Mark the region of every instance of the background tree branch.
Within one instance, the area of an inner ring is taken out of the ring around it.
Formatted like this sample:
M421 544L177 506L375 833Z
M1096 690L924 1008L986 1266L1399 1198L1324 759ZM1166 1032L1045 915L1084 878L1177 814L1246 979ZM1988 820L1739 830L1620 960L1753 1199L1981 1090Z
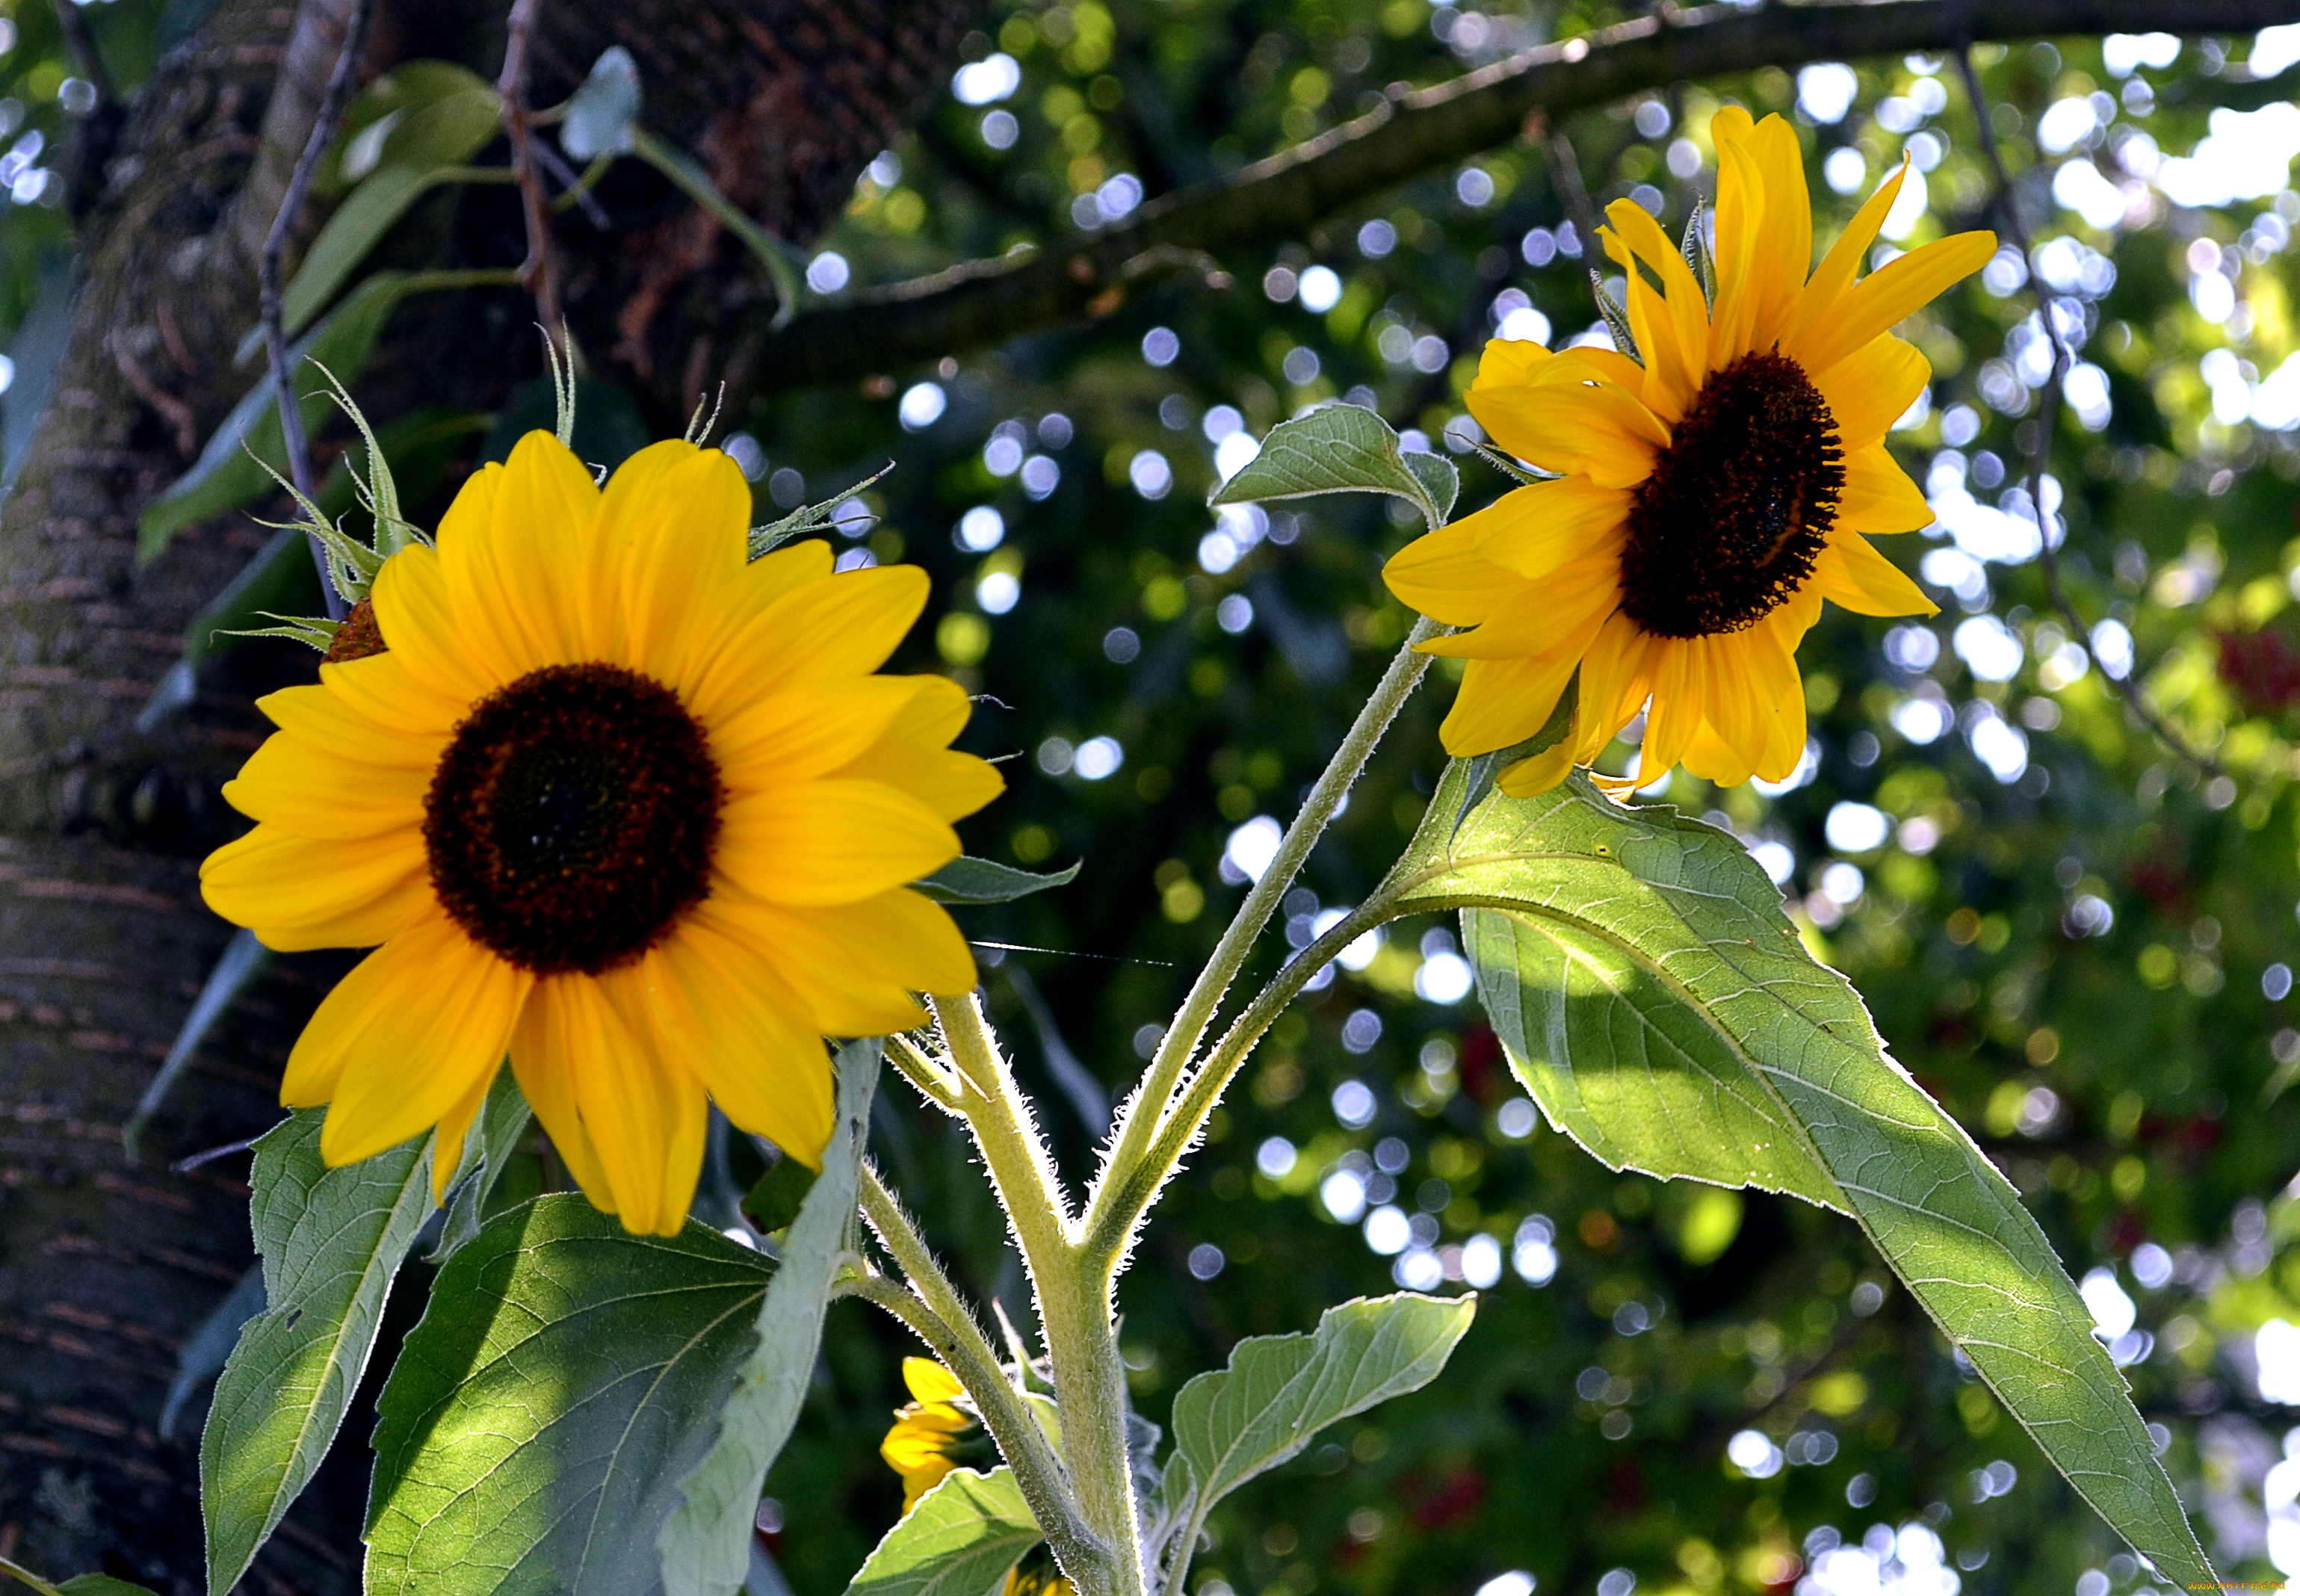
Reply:
M972 262L805 312L762 341L730 401L739 407L757 394L884 372L1116 307L1134 284L1193 257L1300 237L1316 220L1434 167L1462 160L1513 138L1534 119L1554 120L1671 82L1826 60L1848 60L2062 34L2239 32L2300 20L2300 0L2035 0L2017 7L1962 0L1896 0L1890 4L1775 4L1754 12L1728 4L1633 21L1581 37L1540 46L1431 87L1402 95L1375 111L1227 177L1148 201L1127 222L1024 254Z

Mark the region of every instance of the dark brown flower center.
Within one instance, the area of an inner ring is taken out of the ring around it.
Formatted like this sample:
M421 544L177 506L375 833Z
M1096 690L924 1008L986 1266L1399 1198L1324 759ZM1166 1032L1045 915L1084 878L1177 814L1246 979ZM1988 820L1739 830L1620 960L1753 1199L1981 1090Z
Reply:
M723 794L702 731L671 690L619 666L558 665L531 672L479 702L455 731L427 794L423 830L433 885L448 914L475 940L511 962L538 974L597 973L627 963L667 935L682 914L705 896Z
M1810 577L1834 520L1846 477L1835 420L1821 396L1796 362L1777 353L1747 354L1710 376L1633 498L1621 569L1623 610L1647 633L1688 638L1744 630L1792 596Z

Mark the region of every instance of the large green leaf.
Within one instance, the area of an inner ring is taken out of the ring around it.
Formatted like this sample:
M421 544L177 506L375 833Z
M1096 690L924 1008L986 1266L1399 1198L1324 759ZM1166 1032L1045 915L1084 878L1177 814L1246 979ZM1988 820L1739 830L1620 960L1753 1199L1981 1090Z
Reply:
M709 1453L680 1484L685 1500L663 1526L659 1545L663 1585L669 1596L737 1596L748 1572L754 1517L767 1473L793 1430L813 1374L832 1282L856 1210L859 1172L880 1060L882 1042L875 1038L851 1043L840 1051L835 1127L819 1173L785 1234L778 1271L767 1289L757 1317L758 1342L738 1371Z
M1456 761L1391 880L1400 912L1458 908L1485 1006L1515 1068L1554 1123L1612 1168L1789 1193L1854 1217L1925 1309L2081 1494L2169 1577L2191 1584L2213 1578L2116 1367L2091 1332L2091 1317L2034 1218L1965 1133L1890 1058L1852 985L1808 955L1770 881L1733 837L1664 809L1616 806L1579 776L1534 799L1491 795L1454 831L1468 775Z
M679 1500L678 1486L711 1449L712 1423L754 1344L755 1321L772 1266L759 1255L693 1221L676 1237L633 1236L577 1194L542 1197L494 1218L439 1271L424 1318L410 1335L380 1397L367 1534L369 1596L476 1596L482 1592L557 1596L644 1596L661 1588L655 1538Z
M1245 1482L1296 1457L1325 1426L1428 1384L1438 1375L1475 1315L1476 1297L1441 1298L1403 1293L1376 1299L1353 1301L1325 1310L1314 1333L1250 1338L1237 1343L1226 1369L1195 1376L1177 1394L1171 1417L1175 1445L1162 1483L1165 1507L1160 1539L1177 1534L1178 1580L1208 1513L1216 1502Z
M1397 435L1374 411L1354 404L1336 403L1274 427L1264 440L1260 453L1211 495L1210 505L1280 500L1346 491L1373 491L1402 498L1416 507L1433 528L1446 522L1458 486L1458 472L1444 457L1422 453L1409 457L1402 453Z
M254 502L277 490L265 464L285 472L285 456L272 383L268 373L233 407L191 468L148 504L138 521L138 561L156 558L177 531ZM319 365L348 384L365 362L384 324L407 285L403 273L374 273L290 350L289 368L307 430L315 429L330 403Z
M996 1596L1021 1558L1043 1538L1012 1471L1003 1466L988 1475L961 1468L946 1476L882 1540L848 1587L848 1596Z
M429 1139L414 1141L353 1166L329 1170L320 1157L322 1110L299 1111L257 1142L252 1177L252 1218L268 1308L246 1323L218 1382L201 1444L202 1499L207 1534L209 1590L219 1596L231 1589L319 1466L346 1411L368 1360L392 1282L430 1210Z
M503 104L493 87L479 83L451 87L438 99L406 109L391 125L375 164L350 190L312 245L282 296L282 321L292 335L331 300L384 235L431 186L451 176L499 133Z

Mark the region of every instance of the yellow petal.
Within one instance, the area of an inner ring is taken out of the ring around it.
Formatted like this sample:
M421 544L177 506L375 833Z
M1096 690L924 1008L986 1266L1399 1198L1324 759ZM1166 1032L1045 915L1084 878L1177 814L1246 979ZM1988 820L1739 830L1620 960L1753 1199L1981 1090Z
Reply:
M833 1084L827 1050L802 1005L760 952L722 930L721 916L708 900L667 940L634 966L612 977L619 1006L658 1033L665 1054L680 1059L736 1126L771 1139L787 1153L815 1168L833 1126Z
M437 1130L432 1151L431 1179L435 1205L445 1204L447 1190L460 1163L467 1134L483 1105L496 1073L491 1070L477 1078L469 1093L443 1116Z
M576 974L550 977L538 982L534 1002L541 1007L540 1026L523 1027L512 1043L515 1061L522 1046L541 1049L551 1068L571 1083L573 1102L616 1212L626 1230L635 1234L675 1234L683 1226L699 1175L707 1125L707 1107L703 1088L682 1068L658 1055L654 1035L633 1027L606 993L607 978Z
M1648 476L1654 453L1670 441L1666 427L1626 387L1590 378L1587 363L1560 361L1551 362L1525 384L1495 390L1480 408L1473 394L1471 409L1482 426L1514 454L1555 471L1585 474L1603 487L1629 487Z
M1752 345L1768 348L1780 335L1812 265L1812 210L1800 142L1790 122L1776 113L1757 123L1746 143L1760 175L1764 202L1763 231L1755 243L1761 267L1754 280Z
M699 911L739 943L765 957L789 989L806 1005L816 1031L833 1035L857 1036L910 1029L924 1022L911 993L956 993L972 989L978 976L969 947L946 910L915 892L900 888L853 904L790 909L734 893L716 894Z
M622 661L668 682L688 680L695 661L715 652L728 635L765 606L767 586L746 579L746 531L753 503L749 486L728 455L674 441L641 452L648 460L629 462L616 477L640 464L645 473L637 489L611 502L601 519L621 547Z
M1824 320L1805 323L1785 351L1809 370L1826 370L1867 342L1884 334L1947 288L1986 264L1996 250L1994 233L1976 230L1933 242L1890 262L1844 294Z
M1639 780L1647 782L1679 764L1690 740L1705 718L1706 681L1700 640L1662 636L1651 643L1652 692L1638 769Z
M906 1385L915 1399L923 1403L947 1402L965 1395L964 1388L947 1368L933 1359L907 1356L903 1362L903 1376Z
M538 993L525 1005L510 1044L511 1065L522 1093L569 1172L594 1206L609 1214L616 1212L614 1197L578 1108L577 1085L570 1056L557 1043L552 1013Z
M1629 252L1661 278L1661 292L1657 295L1632 266L1628 276L1633 305L1641 307L1646 327L1636 331L1649 372L1643 394L1648 407L1666 421L1680 416L1704 379L1709 331L1707 303L1679 248L1671 243L1650 214L1633 199L1621 199L1606 207L1611 228Z
M1604 623L1585 656L1576 711L1576 762L1584 763L1598 755L1644 705L1651 692L1651 653L1663 641L1644 632L1627 613L1617 610Z
M393 663L433 695L468 703L524 675L533 662L509 652L494 628L477 626L467 604L457 603L437 551L416 544L387 559L375 578L371 597Z
M552 435L538 430L521 437L495 482L488 522L482 528L443 522L438 537L439 553L466 636L476 636L524 671L593 655L579 635L579 613L569 601L576 584L570 579L596 516L600 495L588 469Z
M1429 640L1421 650L1434 655L1476 660L1499 660L1529 656L1566 654L1578 659L1621 598L1617 538L1614 547L1602 547L1535 582L1506 578L1497 586L1501 599L1486 622L1471 631Z
M201 891L209 907L223 919L254 930L263 944L279 952L379 945L436 910L421 836L413 829L348 843L298 837L272 826L261 826L211 854L201 867Z
M1879 442L1924 389L1930 377L1929 362L1914 346L1901 339L1888 337L1871 340L1826 371L1812 378L1836 422L1840 446L1848 453Z
M841 777L799 782L734 798L723 810L715 866L736 884L769 902L788 904L851 903L919 879L960 855L956 834L918 799L879 782Z
M1569 735L1546 751L1512 763L1502 772L1497 784L1507 796L1520 798L1532 797L1555 787L1573 768L1574 739Z
M419 740L430 748L442 747L471 708L471 695L440 691L419 679L399 653L389 651L352 661L321 664L321 688L343 707L346 731L358 737L357 726L366 724L399 737ZM477 690L486 691L485 684L474 684Z
M1833 536L1816 562L1811 586L1817 594L1858 613L1881 617L1936 614L1938 609L1911 579L1857 533Z
M708 728L711 752L730 792L743 792L757 786L824 776L855 760L884 736L918 693L914 679L873 676L854 677L762 696Z
M763 609L677 685L691 712L710 725L760 694L877 670L922 611L929 594L929 578L915 566L867 568L798 586Z
M1488 508L1413 540L1387 561L1382 570L1383 582L1402 603L1432 619L1450 626L1473 626L1484 620L1500 600L1502 589L1512 578L1479 553L1477 547L1483 530L1479 521L1532 490L1520 488Z
M1763 181L1760 168L1745 138L1716 133L1718 121L1729 120L1722 111L1712 123L1719 159L1715 229L1716 302L1712 314L1708 366L1719 370L1753 349L1755 315L1768 291L1771 260L1762 252ZM1746 113L1729 107L1745 121Z
M394 830L421 827L431 772L429 768L368 763L349 759L288 731L269 737L233 780L223 785L221 795L243 814L303 837L340 839L362 838Z
M382 723L362 712L362 706L354 697L331 684L293 686L258 698L256 705L277 727L338 756L373 765L430 769L436 762L453 717L440 724L440 735L411 731L396 723Z
M1905 156L1901 165L1862 205L1807 282L1793 307L1779 340L1785 352L1797 346L1806 329L1821 327L1833 319L1840 299L1851 287L1863 260L1908 175L1910 166ZM1809 363L1807 370L1821 369Z
M1532 340L1507 340L1497 338L1488 340L1481 354L1479 369L1470 391L1473 395L1483 390L1524 383L1533 370L1554 357L1550 350Z
M534 979L473 943L442 916L410 928L369 956L329 993L295 1046L283 1080L282 1101L305 1107L325 1097L330 1107L321 1141L323 1157L331 1167L359 1161L437 1125L498 1066Z
M1751 628L1748 661L1754 694L1766 722L1766 738L1752 762L1751 775L1771 781L1787 780L1803 761L1806 739L1806 716L1802 678L1795 662L1795 649L1818 608L1818 600L1803 599L1785 605Z
M1882 445L1875 443L1849 453L1846 462L1846 483L1838 499L1837 530L1896 534L1921 529L1933 521L1932 511L1922 494Z
M1541 729L1555 709L1557 700L1580 662L1577 654L1563 652L1551 655L1470 661L1453 708L1440 727L1441 744L1454 757L1471 757L1521 743Z
M1543 578L1572 560L1599 549L1613 551L1626 525L1632 496L1623 490L1601 487L1583 477L1571 477L1510 492L1494 504L1455 524L1474 524L1479 530L1478 552L1485 560L1527 578Z

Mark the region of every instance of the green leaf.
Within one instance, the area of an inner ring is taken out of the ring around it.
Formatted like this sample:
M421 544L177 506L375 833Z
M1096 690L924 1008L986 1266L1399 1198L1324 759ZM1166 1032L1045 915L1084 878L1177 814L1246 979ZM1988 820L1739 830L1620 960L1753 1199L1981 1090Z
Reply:
M629 154L634 147L634 124L642 104L642 88L635 61L627 48L614 44L603 52L571 100L559 136L561 146L571 159L586 162L602 154Z
M466 1170L450 1193L440 1238L427 1261L438 1264L477 1236L485 1218L488 1201L532 1120L532 1113L510 1069L501 1069L492 1084L469 1140L477 1149L466 1148Z
M328 1169L319 1151L323 1111L304 1110L262 1137L256 1144L251 1209L269 1308L247 1322L220 1379L202 1439L201 1474L211 1596L229 1591L317 1468L341 1423L367 1363L393 1279L430 1210L429 1140L413 1141L353 1166Z
M1517 762L1553 748L1571 733L1578 703L1579 669L1565 686L1547 720L1533 736L1514 745L1465 760L1462 794L1454 821L1456 830L1492 791L1501 774Z
M680 1484L685 1500L665 1523L658 1542L666 1596L738 1596L748 1571L754 1517L768 1471L790 1435L813 1376L830 1289L856 1212L859 1173L883 1043L873 1038L849 1043L839 1051L835 1129L817 1176L785 1235L777 1272L767 1288L757 1316L757 1343L738 1373L708 1455ZM786 1157L777 1168L804 1166Z
M848 1587L848 1596L996 1596L1021 1558L1043 1538L1011 1470L1002 1466L987 1475L970 1469L954 1470L884 1536Z
M762 1234L770 1234L784 1229L795 1221L817 1179L817 1174L797 1160L785 1156L770 1167L743 1198L741 1206L744 1216Z
M678 1485L711 1447L711 1424L754 1342L754 1325L772 1266L759 1255L692 1221L675 1237L633 1236L578 1194L543 1196L494 1218L440 1269L424 1318L408 1338L380 1398L366 1535L368 1596L446 1596L550 1592L561 1596L642 1596L659 1588L655 1535L678 1502Z
M138 527L138 561L146 563L159 555L177 531L262 499L275 490L275 482L263 465L284 470L285 454L271 381L268 372L229 412L190 469L145 507ZM348 382L364 364L383 326L406 285L403 273L378 273L366 279L290 351L290 364L306 429L315 429L331 402L314 361Z
M1443 524L1449 515L1458 494L1460 473L1452 461L1438 454L1423 451L1407 451L1401 453L1401 461L1421 486L1436 514L1435 525Z
M315 174L314 192L330 199L373 170L394 149L410 112L462 93L491 90L488 81L460 63L435 59L417 59L398 64L364 86L347 105L341 131Z
M1451 821L1467 777L1456 761L1429 808L1445 824L1424 826L1392 877L1399 913L1458 908L1485 1006L1515 1068L1551 1120L1611 1168L1791 1193L1854 1218L1935 1320L2081 1494L2170 1578L2189 1584L2213 1579L2120 1374L2091 1331L2091 1317L2033 1218L1967 1135L1890 1059L1852 985L1808 955L1770 881L1733 837L1662 808L1621 808L1579 777L1533 799L1493 795L1455 832Z
M979 904L1008 902L1038 892L1069 885L1081 870L1082 860L1059 871L1038 874L971 857L961 857L912 885L914 889L935 902L954 904Z
M494 88L483 84L454 89L438 99L406 110L392 126L373 168L353 187L314 240L282 296L282 318L288 333L299 331L338 291L385 234L428 189L472 157L501 131L502 105ZM349 380L342 366L330 365Z
M1438 1375L1475 1315L1475 1295L1443 1299L1403 1292L1378 1299L1358 1299L1325 1310L1314 1333L1250 1338L1237 1343L1226 1369L1196 1376L1177 1393L1171 1413L1174 1448L1163 1480L1166 1534L1179 1534L1171 1587L1179 1579L1207 1514L1217 1501L1247 1480L1295 1457L1327 1426L1426 1384Z
M1397 496L1416 506L1432 529L1443 524L1459 478L1451 462L1433 455L1403 455L1396 435L1374 411L1354 404L1336 403L1274 427L1264 440L1260 453L1211 495L1210 505L1282 500L1345 491L1371 491Z
M754 561L784 543L811 532L829 529L834 524L834 513L840 505L875 485L896 468L892 462L874 474L829 499L801 506L778 520L749 529L748 558Z
M66 1596L155 1596L150 1588L100 1573L80 1575L65 1582L58 1589Z

